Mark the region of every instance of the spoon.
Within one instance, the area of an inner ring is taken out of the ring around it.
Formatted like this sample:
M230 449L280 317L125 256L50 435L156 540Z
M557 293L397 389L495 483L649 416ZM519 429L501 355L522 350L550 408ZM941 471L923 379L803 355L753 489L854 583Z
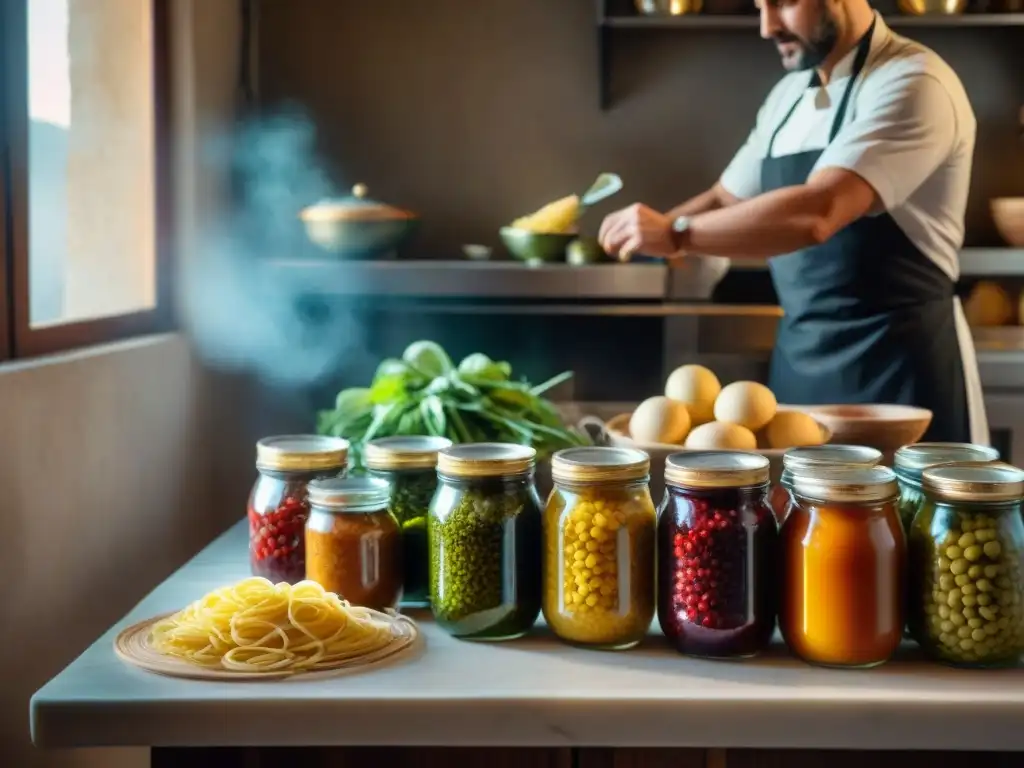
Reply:
M581 213L585 209L607 198L621 190L623 187L622 179L616 174L612 173L601 173L587 191L580 197L580 209Z

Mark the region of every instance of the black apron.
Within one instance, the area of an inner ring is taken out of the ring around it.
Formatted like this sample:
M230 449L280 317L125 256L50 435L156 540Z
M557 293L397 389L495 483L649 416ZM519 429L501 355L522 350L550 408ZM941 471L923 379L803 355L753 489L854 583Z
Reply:
M923 440L971 442L966 386L954 315L955 283L914 245L888 213L856 220L823 244L769 260L770 271L784 316L780 321L770 368L769 385L780 402L805 405L894 403L928 408L935 414ZM762 192L806 183L823 150L813 150L772 158L774 140L800 104L801 95L772 134L761 170ZM859 45L850 79L831 126L829 142L833 141L843 124L853 87L867 60L874 25Z

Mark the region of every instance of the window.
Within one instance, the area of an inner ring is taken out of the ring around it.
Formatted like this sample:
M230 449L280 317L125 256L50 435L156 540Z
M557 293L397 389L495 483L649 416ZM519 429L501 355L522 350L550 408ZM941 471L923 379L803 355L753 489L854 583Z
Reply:
M16 357L31 356L168 328L167 251L167 136L164 115L167 97L167 0L2 0L3 108L2 141L5 160L0 195L6 214L2 241L6 266L0 284L6 326L0 353Z

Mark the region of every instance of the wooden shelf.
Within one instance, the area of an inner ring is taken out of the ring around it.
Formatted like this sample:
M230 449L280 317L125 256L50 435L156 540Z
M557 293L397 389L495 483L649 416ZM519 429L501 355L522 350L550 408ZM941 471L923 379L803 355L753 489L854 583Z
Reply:
M602 111L610 106L609 84L611 71L611 50L613 34L619 30L704 30L708 31L749 30L756 29L760 23L758 14L733 15L692 14L677 16L645 16L620 13L626 6L605 0L598 0L597 28L598 32L598 72L599 106ZM959 15L941 15L907 16L896 14L884 16L889 25L896 28L931 29L986 28L1024 28L1024 13L971 13Z

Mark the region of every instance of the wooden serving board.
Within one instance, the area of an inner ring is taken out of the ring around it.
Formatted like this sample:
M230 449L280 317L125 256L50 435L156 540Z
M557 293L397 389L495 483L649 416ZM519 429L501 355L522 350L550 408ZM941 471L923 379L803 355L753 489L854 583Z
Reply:
M308 671L292 671L240 672L200 666L158 652L150 646L150 637L153 626L175 612L171 612L147 619L126 628L118 634L114 641L114 649L117 656L130 665L161 675L195 680L218 681L276 681L287 680L306 681L336 677L345 674L359 672L394 661L422 645L422 636L416 624L408 617L398 614L379 614L390 621L394 641L382 649L353 660L346 660L331 668Z

